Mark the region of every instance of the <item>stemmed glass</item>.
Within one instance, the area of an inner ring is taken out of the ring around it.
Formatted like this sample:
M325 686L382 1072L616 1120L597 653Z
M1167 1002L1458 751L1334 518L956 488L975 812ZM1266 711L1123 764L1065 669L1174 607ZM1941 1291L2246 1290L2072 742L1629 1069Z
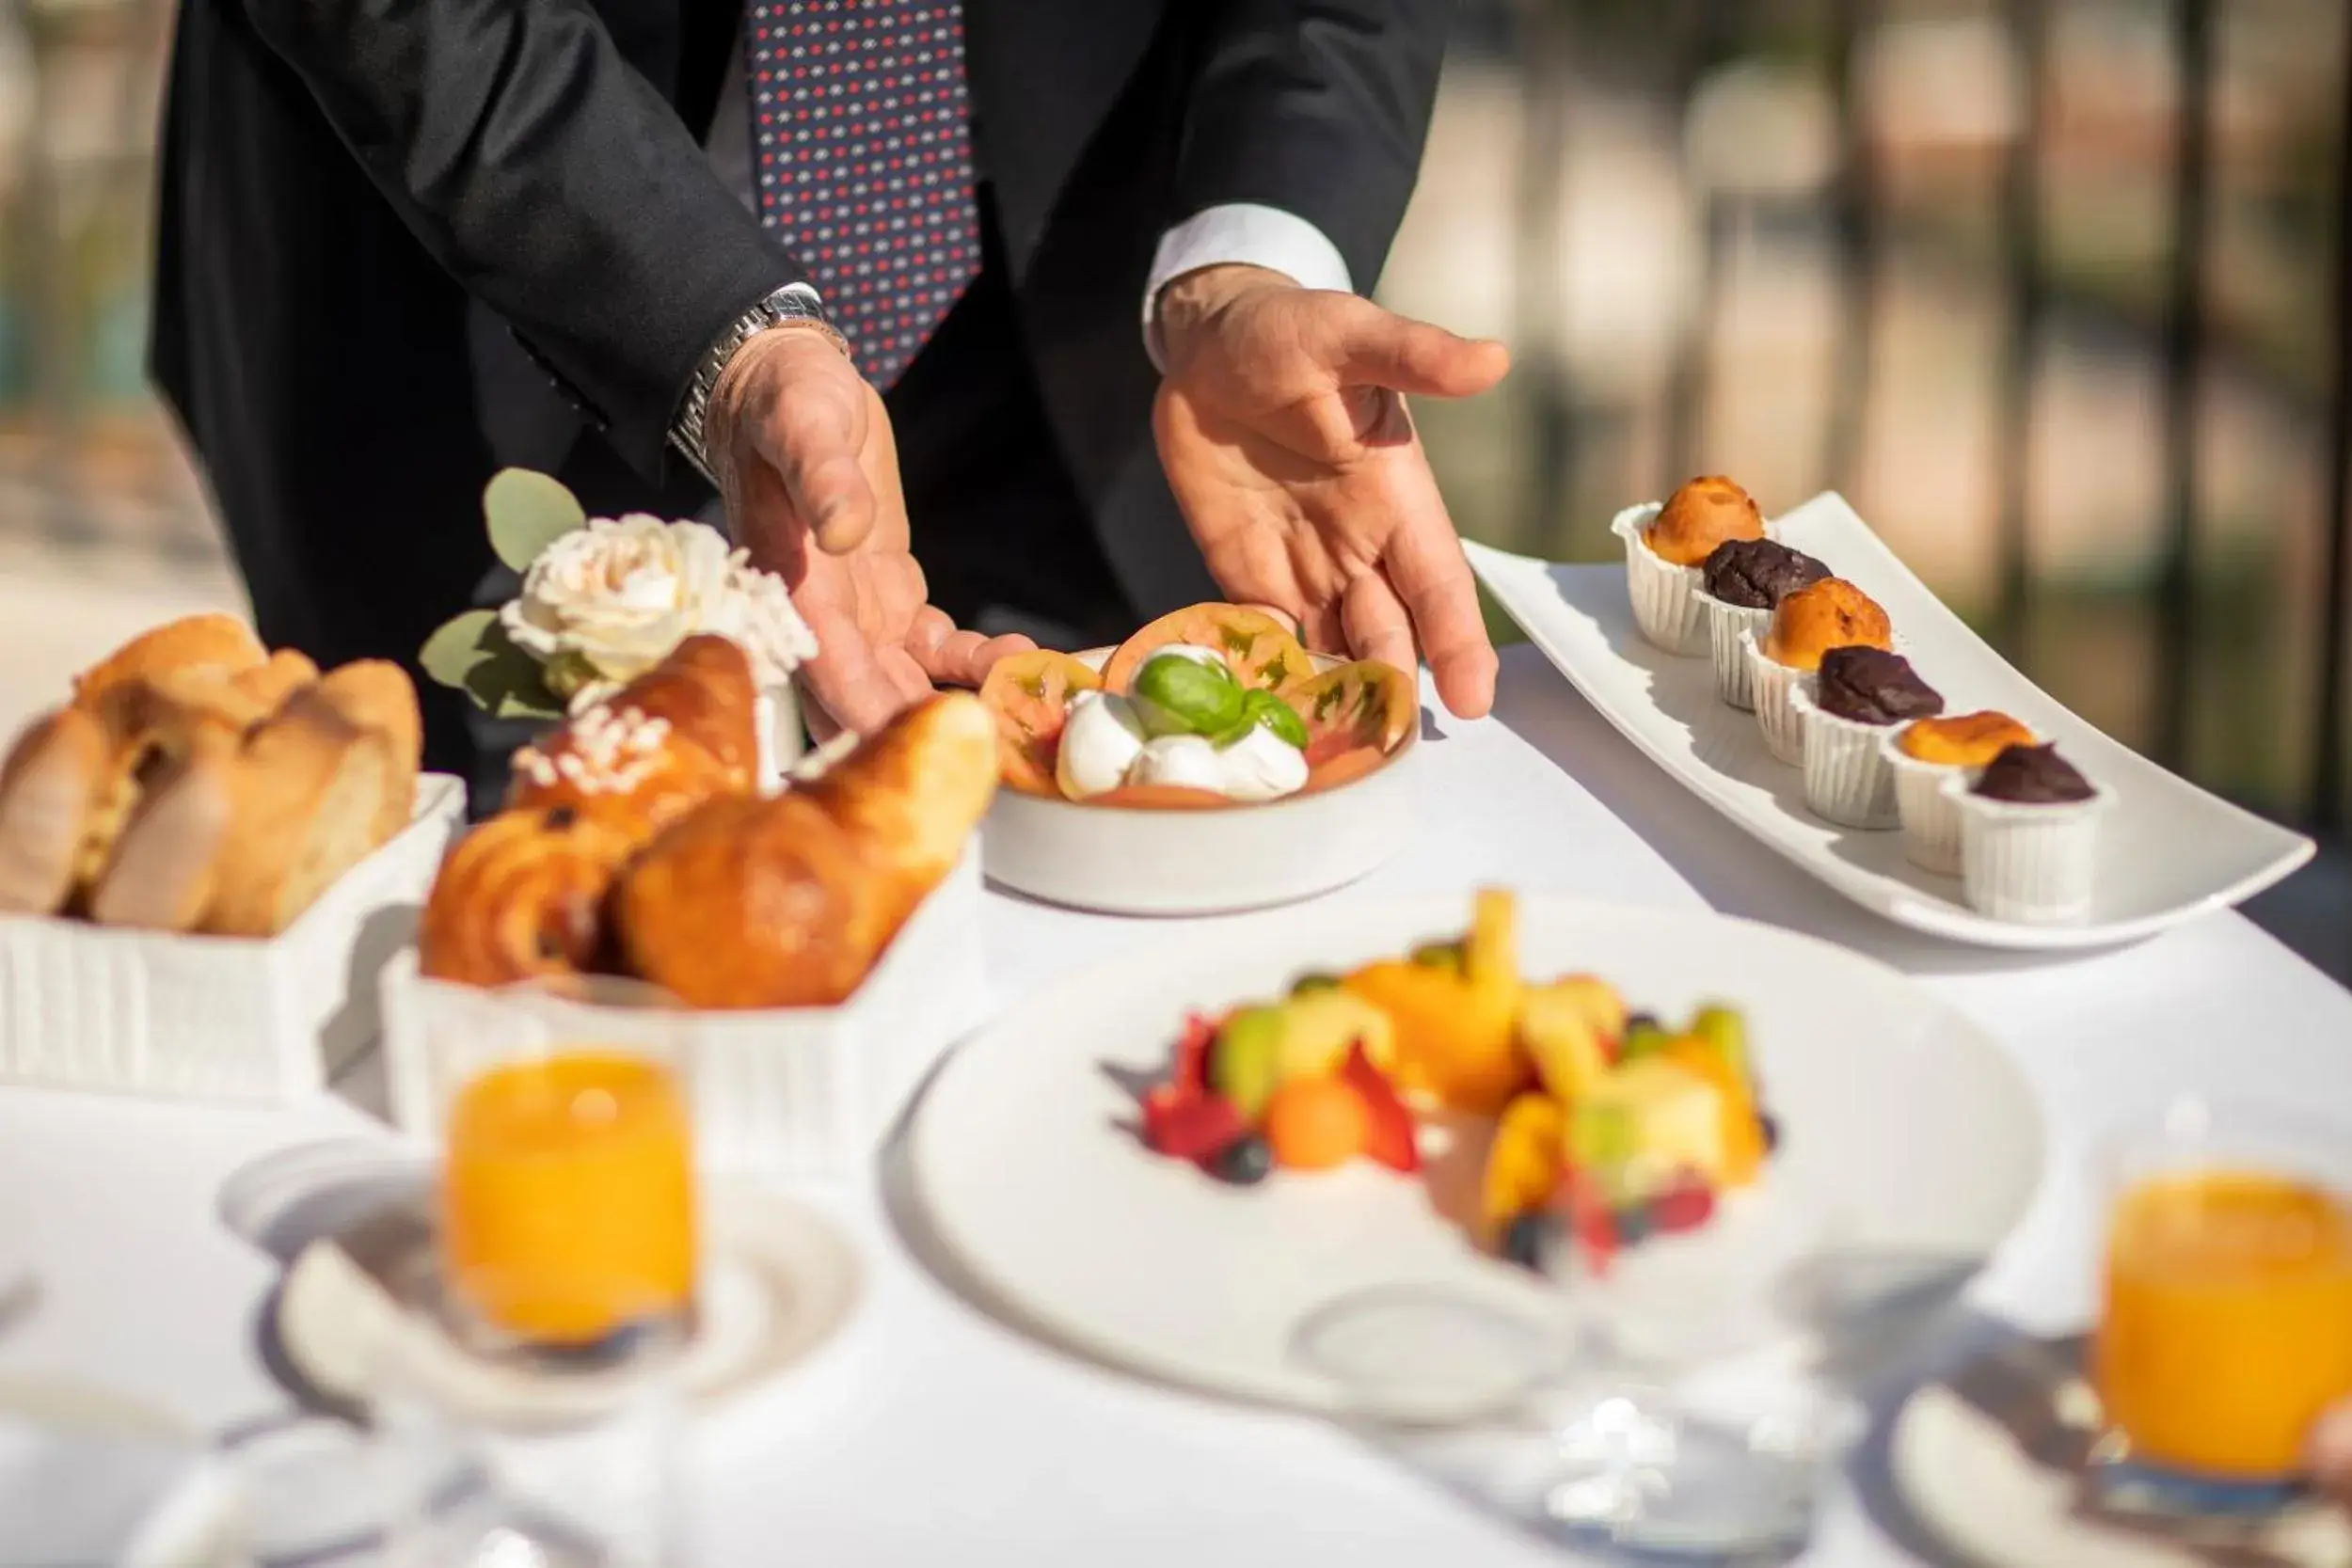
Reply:
M1703 1232L1653 1239L1599 1265L1570 1241L1555 1243L1544 1262L1555 1287L1556 1311L1529 1316L1438 1287L1376 1290L1339 1298L1310 1316L1295 1332L1294 1354L1334 1383L1349 1411L1379 1431L1382 1443L1524 1523L1572 1544L1625 1549L1650 1556L1709 1558L1792 1551L1809 1539L1821 1478L1859 1429L1851 1408L1820 1374L1820 1352L1842 1311L1835 1212L1771 1185L1730 1205Z

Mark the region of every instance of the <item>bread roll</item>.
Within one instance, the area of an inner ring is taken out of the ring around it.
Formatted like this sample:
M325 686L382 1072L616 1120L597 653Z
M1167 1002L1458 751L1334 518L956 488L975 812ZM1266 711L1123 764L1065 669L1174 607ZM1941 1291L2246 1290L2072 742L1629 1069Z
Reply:
M633 847L632 838L612 825L566 806L504 812L470 831L453 848L437 874L420 923L420 970L426 977L485 987L590 970L604 948L602 909L610 884Z
M375 844L385 843L407 826L413 816L422 742L421 719L415 686L400 666L383 660L358 660L337 667L317 684L318 696L355 727L379 734L386 741L387 775L383 786L383 804L373 833Z
M270 657L248 626L234 616L208 612L176 620L139 635L73 680L74 705L87 708L103 700L108 692L125 682L166 674L207 673L228 677L263 665Z
M251 731L270 716L270 708L216 668L201 666L123 678L107 688L90 706L109 736L109 752L96 802L87 821L75 872L75 887L87 891L98 881L143 791L198 751L234 755Z
M21 735L0 771L0 912L52 914L64 907L75 885L75 873L104 782L111 748L104 727L94 716L69 706L38 720Z
M232 819L215 866L215 889L200 928L216 934L264 937L284 930L338 878L374 848L376 827L384 816L386 782L393 773L389 742L382 733L355 726L316 689L295 696L282 710L254 732L236 763Z
M87 912L98 924L168 931L195 930L211 906L235 812L240 756L209 748L169 762L139 798L96 879Z
M317 665L306 655L291 648L273 651L264 664L235 673L228 677L232 688L272 712L296 692L317 683L321 675Z
M748 658L735 643L722 637L700 635L685 640L663 662L611 698L577 714L541 743L516 752L507 805L538 809L562 804L602 817L644 842L703 802L720 796L747 794L754 787L756 759L755 687Z

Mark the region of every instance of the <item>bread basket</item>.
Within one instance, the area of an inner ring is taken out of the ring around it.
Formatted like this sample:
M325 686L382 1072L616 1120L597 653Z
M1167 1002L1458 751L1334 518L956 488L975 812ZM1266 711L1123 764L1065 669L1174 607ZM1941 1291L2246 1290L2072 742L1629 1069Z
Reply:
M420 779L412 823L338 879L282 935L257 940L120 929L42 916L0 916L0 1081L210 1101L283 1103L320 1089L377 1035L378 970L411 942L420 906L464 811L465 786L454 777L428 773Z
M838 1007L694 1013L686 1028L685 1046L692 1052L698 1155L709 1168L792 1178L839 1178L862 1171L913 1092L948 1044L984 1019L987 1004L981 945L979 850L976 839L958 864L906 922L855 993ZM405 1132L426 1142L438 1142L438 1111L453 1085L437 1083L429 1040L435 1007L495 1008L497 994L421 977L413 947L386 965L382 976L386 1061L394 1120ZM628 1044L630 1014L612 1010L607 1043Z

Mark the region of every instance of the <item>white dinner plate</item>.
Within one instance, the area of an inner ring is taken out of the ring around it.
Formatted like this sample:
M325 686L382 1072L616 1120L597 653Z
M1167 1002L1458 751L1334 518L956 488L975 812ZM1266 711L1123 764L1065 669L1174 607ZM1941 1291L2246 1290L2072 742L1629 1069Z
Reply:
M1354 881L1382 864L1402 846L1413 823L1412 778L1419 740L1418 722L1383 765L1363 777L1328 791L1201 810L1104 807L1000 788L981 827L983 870L990 881L1057 905L1099 912L1147 915L1195 915L1263 908L1314 896ZM1099 670L1116 650L1104 646L1074 656ZM1317 655L1319 671L1343 661Z
M1468 898L1334 904L1243 919L1156 942L1128 959L1095 966L1029 998L952 1057L918 1111L910 1147L917 1196L941 1243L1018 1317L1083 1352L1152 1376L1232 1396L1328 1413L1346 1405L1347 1390L1298 1363L1290 1349L1294 1329L1319 1307L1365 1289L1431 1285L1525 1316L1561 1312L1560 1302L1529 1275L1475 1254L1460 1230L1433 1209L1430 1186L1361 1163L1325 1176L1278 1173L1254 1190L1221 1186L1190 1165L1150 1155L1136 1139L1134 1083L1158 1075L1185 1014L1276 993L1300 971L1343 968L1464 929ZM1521 908L1521 964L1532 978L1589 970L1617 982L1632 1006L1675 1018L1711 999L1746 1010L1767 1102L1784 1131L1769 1180L1796 1200L1838 1212L1841 1246L1941 1265L1955 1279L1980 1263L2021 1214L2039 1180L2043 1135L2032 1095L1999 1047L1965 1019L1890 969L1813 939L1704 912L1657 911L1528 897Z
M1955 714L1989 707L2009 713L2049 740L2117 801L2102 829L2091 911L2079 924L2029 926L1985 917L1964 904L1960 879L1925 872L1906 860L1900 832L1843 830L1807 810L1801 769L1777 763L1767 752L1755 717L1718 700L1709 657L1668 656L1640 636L1633 623L1624 565L1564 566L1469 544L1472 570L1545 655L1618 730L1681 784L1773 849L1857 903L1895 922L1945 938L1996 947L2059 950L2135 942L2209 910L2233 905L2285 878L2313 854L2312 842L2218 799L2132 752L2062 706L1995 653L1911 573L1840 497L1827 493L1776 520L1775 538L1821 560L1884 607L1907 657Z

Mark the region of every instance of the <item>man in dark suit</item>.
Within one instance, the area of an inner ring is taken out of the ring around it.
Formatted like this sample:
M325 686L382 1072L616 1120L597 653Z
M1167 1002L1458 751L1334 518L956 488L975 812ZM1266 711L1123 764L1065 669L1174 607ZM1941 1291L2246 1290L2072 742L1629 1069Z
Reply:
M486 580L477 496L501 463L557 471L596 513L692 514L721 493L739 541L786 576L824 652L804 674L818 704L852 727L874 722L936 682L970 682L1033 630L1073 641L1113 640L1146 616L1216 593L1287 610L1313 644L1409 664L1425 652L1449 706L1474 715L1490 703L1494 666L1459 546L1398 394L1469 395L1502 376L1503 351L1392 315L1366 300L1414 182L1443 44L1447 0L183 0L166 114L153 366L206 468L267 637L329 659L404 657ZM427 720L436 762L466 766L464 723L443 707Z

